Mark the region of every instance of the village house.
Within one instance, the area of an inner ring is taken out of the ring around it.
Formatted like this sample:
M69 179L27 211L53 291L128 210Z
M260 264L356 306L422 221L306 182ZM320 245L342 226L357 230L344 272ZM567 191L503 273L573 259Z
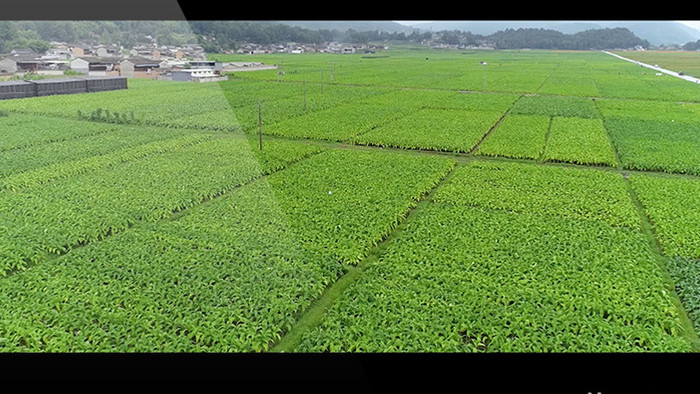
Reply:
M96 76L118 75L116 66L121 59L117 57L98 57L84 56L72 60L70 63L70 68L72 71L84 74Z
M160 68L160 62L158 62L148 58L136 57L129 57L131 58L122 59L119 63L119 75L130 78L149 78L156 79L162 74Z
M17 61L10 57L5 57L0 59L0 75L14 75L18 70Z

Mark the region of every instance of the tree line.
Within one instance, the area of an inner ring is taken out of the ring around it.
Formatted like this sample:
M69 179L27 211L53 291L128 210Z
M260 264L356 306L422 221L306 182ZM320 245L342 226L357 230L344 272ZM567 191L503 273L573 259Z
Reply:
M649 42L636 36L626 28L610 28L590 30L573 34L565 34L555 30L531 28L508 29L488 35L480 35L462 31L420 32L416 30L408 35L404 32L368 31L356 31L351 29L343 31L331 30L315 30L275 23L215 21L190 22L193 31L198 38L201 45L209 52L235 49L243 43L252 43L264 45L292 42L310 44L319 44L333 41L354 44L366 44L375 42L423 43L472 46L488 46L498 49L549 49L576 50L630 48L638 46L649 47Z
M214 52L229 49L235 49L240 43L279 44L286 42L292 42L312 44L334 41L352 44L366 44L374 42L428 43L435 44L474 46L488 46L498 49L550 49L573 50L632 48L638 46L649 48L649 42L638 37L626 28L615 28L595 29L573 34L565 34L554 30L538 28L530 28L508 29L488 35L480 35L462 31L418 32L408 34L404 32L360 31L313 30L273 23L238 23L205 21L207 22L192 22L191 27L205 49Z
M50 41L113 45L128 47L156 42L161 45L201 44L206 51L211 53L237 49L247 43L266 45L281 44L289 42L318 45L329 42L339 42L351 44L386 43L411 43L477 46L488 46L498 49L560 49L564 50L629 48L637 46L649 47L648 41L641 39L625 28L597 29L571 34L565 34L555 30L531 28L507 29L486 36L463 31L422 32L415 30L411 33L402 32L311 29L268 21L0 21L0 54L15 48L31 48L39 51L47 49ZM690 51L700 46L699 42L686 44Z

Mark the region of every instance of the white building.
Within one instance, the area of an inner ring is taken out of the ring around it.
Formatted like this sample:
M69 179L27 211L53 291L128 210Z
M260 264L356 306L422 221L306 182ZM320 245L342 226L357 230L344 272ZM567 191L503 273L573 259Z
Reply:
M174 81L185 81L206 82L221 81L228 80L228 76L223 76L218 73L215 73L213 69L197 68L199 69L191 69L173 70L171 74L172 75L171 79Z

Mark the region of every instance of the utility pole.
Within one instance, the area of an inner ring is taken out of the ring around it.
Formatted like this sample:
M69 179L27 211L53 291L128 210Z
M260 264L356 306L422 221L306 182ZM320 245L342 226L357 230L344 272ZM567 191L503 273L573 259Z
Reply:
M263 148L262 145L262 131L261 112L261 102L258 98L258 113L259 137L259 149L261 152Z

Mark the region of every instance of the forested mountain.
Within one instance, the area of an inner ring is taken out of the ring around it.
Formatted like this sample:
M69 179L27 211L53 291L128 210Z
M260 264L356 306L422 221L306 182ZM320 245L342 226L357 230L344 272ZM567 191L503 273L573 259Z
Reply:
M634 21L594 20L575 20L571 21L557 20L546 20L540 21L532 20L496 21L479 20L475 21L417 21L407 24L411 27L425 31L435 31L456 30L481 35L489 35L509 29L539 29L554 30L566 34L574 34L589 30L624 28L628 29L635 35L647 41L652 45L679 45L700 39L700 31L691 28L675 21L651 20Z
M517 49L521 48L548 49L586 50L595 49L630 48L638 46L649 47L648 41L640 39L627 29L623 28L615 28L613 29L603 29L589 30L573 34L565 34L554 30L538 29L508 29L504 31L500 31L488 36L485 40L491 42L494 47L501 49Z
M187 21L0 21L0 54L15 48L30 48L38 51L47 47L51 41L56 41L74 44L81 43L111 45L117 45L128 47L150 43L154 40L163 45L175 45L197 42Z

